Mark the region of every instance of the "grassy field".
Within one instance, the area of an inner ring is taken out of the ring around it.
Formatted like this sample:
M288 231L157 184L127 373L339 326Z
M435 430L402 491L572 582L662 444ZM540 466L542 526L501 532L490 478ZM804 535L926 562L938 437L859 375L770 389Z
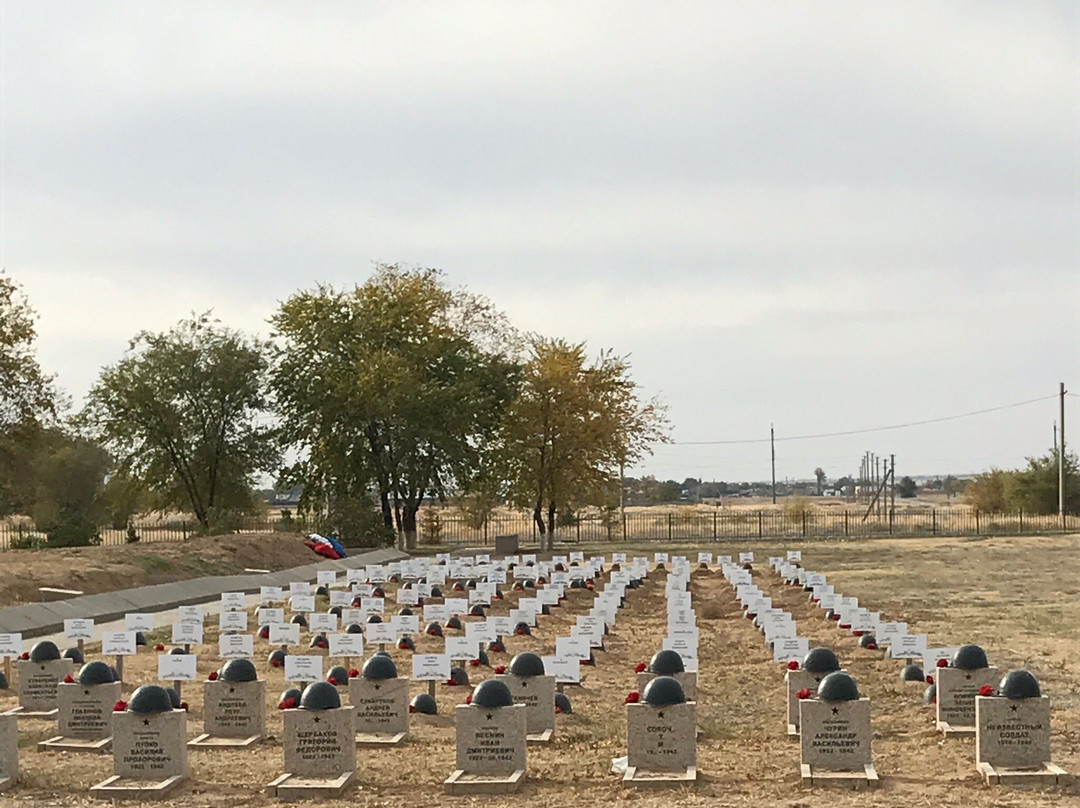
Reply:
M782 545L745 543L704 547L715 553L757 552L754 580L796 618L802 635L833 647L873 704L875 762L883 785L877 792L808 791L798 784L798 747L785 736L783 668L772 661L760 635L742 618L732 592L719 572L694 571L691 583L701 631L699 686L699 784L693 789L658 793L627 791L609 771L612 758L625 754L625 693L634 688L633 666L658 650L665 625L662 572L631 594L596 668L587 668L583 688L568 688L575 714L559 717L555 744L529 750L529 781L520 800L546 807L623 802L650 808L669 805L796 806L936 805L997 806L1080 805L1077 786L1047 793L989 789L974 772L973 741L942 741L933 728L933 710L921 703L922 687L899 681L899 664L855 647L856 641L827 623L798 588L784 586L764 563L767 556L801 547L794 541ZM1080 773L1080 636L1080 536L969 540L921 539L807 543L801 546L805 567L825 573L838 590L891 619L908 621L913 632L927 633L934 645L981 644L999 668L1027 667L1037 675L1053 702L1053 747L1055 763ZM453 705L463 703L467 689L440 686L438 717L413 716L408 744L398 750L359 751L358 789L331 806L502 805L508 799L443 797L441 784L454 767ZM268 680L269 742L246 752L191 751L191 784L171 802L186 808L266 805L260 789L281 772L280 714L272 708L283 685L280 673L258 664ZM23 785L3 803L27 807L94 804L85 790L111 773L111 759L33 752L33 743L54 733L52 724L24 723L21 727ZM543 618L533 638L508 638L508 654L491 662L504 663L518 650L553 652L554 639L592 604L589 593L572 590L564 607ZM148 652L126 663L130 681L152 681L155 674L155 656ZM201 686L192 684L183 693L191 708L189 735L200 727ZM217 666L207 646L198 666L203 677ZM425 636L416 643L418 652L441 650L441 643ZM698 546L674 545L662 549L695 557ZM15 706L15 694L0 694L0 709ZM514 602L513 596L492 611L504 614ZM626 550L651 555L653 543ZM475 683L492 671L469 669ZM407 669L406 653L394 651L400 667ZM216 632L207 629L207 643L216 643Z

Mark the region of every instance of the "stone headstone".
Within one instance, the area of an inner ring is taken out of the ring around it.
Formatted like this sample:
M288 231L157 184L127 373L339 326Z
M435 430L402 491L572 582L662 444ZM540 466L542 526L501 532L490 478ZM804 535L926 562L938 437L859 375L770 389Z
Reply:
M697 671L684 671L671 674L672 678L676 679L682 687L687 701L692 701L696 702ZM648 683L657 675L646 671L637 674L637 690L642 693Z
M105 684L83 685L76 683L60 683L57 688L57 696L59 732L62 737L84 740L100 740L112 736L112 719L114 706L121 697L121 682L114 682Z
M11 785L18 779L18 734L17 719L15 715L0 714L0 792Z
M555 710L554 701L556 685L555 676L537 676L523 677L511 675L501 675L497 678L505 683L511 692L515 705L520 704L526 708L526 730L528 736L539 736L555 731Z
M526 768L526 707L519 704L511 706L488 709L470 705L458 705L455 710L456 746L456 768L468 775L487 775L501 777L508 777Z
M48 712L57 708L57 689L59 684L67 676L74 674L74 661L67 658L42 662L32 662L28 660L18 660L17 667L20 707L29 712Z
M233 739L243 739L256 736L263 737L266 733L266 685L265 681L231 682L220 680L204 682L203 731L213 737Z
M299 778L336 778L356 770L356 752L354 707L342 707L334 709L317 710L291 709L283 712L284 723L283 746L285 772Z
M627 767L648 772L682 772L691 767L696 767L696 702L656 707L645 703L627 704Z
M355 711L355 731L357 735L386 736L394 736L407 732L408 728L410 680L406 677L377 680L369 680L362 677L350 677L348 687L348 698Z
M800 700L797 695L802 690L809 689L812 694L816 694L820 682L828 673L814 673L801 669L786 671L785 680L787 691L787 720L789 727L789 733L798 735L800 726Z
M1006 698L977 696L975 700L976 722L976 764L988 763L995 768L1008 769L1040 769L1051 760L1050 725L1050 703L1047 697L1012 700Z
M167 712L143 714L128 711L116 712L112 716L114 774L123 778L144 781L162 781L172 777L186 778L188 774L186 710L176 709Z
M1001 678L1001 671L995 667L968 670L949 667L936 668L935 684L937 688L936 718L940 729L944 724L953 729L961 729L973 731L975 726L975 698L983 685L997 686Z
M861 698L850 701L827 702L815 699L799 700L801 747L801 763L816 769L837 772L863 772L866 766L872 764L871 745L870 699Z
M494 537L494 551L496 555L517 555L519 546L519 538L517 534L501 535Z

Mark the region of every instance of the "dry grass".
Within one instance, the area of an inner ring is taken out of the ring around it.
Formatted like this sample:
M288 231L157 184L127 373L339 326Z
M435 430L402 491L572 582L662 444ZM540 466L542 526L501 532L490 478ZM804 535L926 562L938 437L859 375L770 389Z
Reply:
M707 547L714 552L757 551L755 579L795 616L804 634L833 646L873 703L875 763L884 783L878 793L804 791L798 783L798 748L784 734L783 669L772 662L759 634L741 616L730 589L719 574L695 571L692 583L701 631L699 690L699 766L704 778L694 790L640 794L623 788L609 769L611 759L625 753L624 695L634 684L633 665L657 650L664 628L662 573L629 595L617 629L581 689L568 688L576 713L559 717L555 744L529 751L529 782L521 799L545 808L598 803L632 803L647 808L664 805L803 806L929 805L1002 806L1080 805L1080 791L1037 793L987 789L975 775L972 741L941 741L932 728L932 711L921 703L921 687L900 683L897 663L855 649L855 640L828 626L798 588L783 587L762 562L780 547L742 543ZM1074 537L971 540L917 540L803 544L805 564L826 574L839 589L945 646L970 641L982 643L999 667L1029 666L1053 700L1053 744L1056 763L1080 773L1080 667L1075 652L1080 615L1080 558ZM440 785L453 768L452 708L465 699L465 689L439 687L440 717L413 717L408 745L398 750L360 751L359 789L329 806L417 806L435 803L502 805L507 798L446 798ZM191 752L192 784L171 802L185 808L263 806L267 800L258 790L282 771L278 737L249 752ZM28 744L51 733L52 726L23 724L23 786L3 803L27 807L91 804L85 788L110 774L110 759L37 753ZM542 621L534 638L508 638L509 654L528 648L550 654L555 639L592 601L587 592L571 591L567 605ZM131 679L152 680L154 657L150 653L128 662ZM191 705L190 735L200 727L201 688L188 686L184 695ZM271 703L283 686L279 671L267 672ZM280 715L271 711L270 733L280 735ZM422 637L417 650L435 650L439 642ZM215 666L207 656L198 666L203 676ZM0 708L15 704L11 693L0 696ZM402 667L406 655L394 652Z

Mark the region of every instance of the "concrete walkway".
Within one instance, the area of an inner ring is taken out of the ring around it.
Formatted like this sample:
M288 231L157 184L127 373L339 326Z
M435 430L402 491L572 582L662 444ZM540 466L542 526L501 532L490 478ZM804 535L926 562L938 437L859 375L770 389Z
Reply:
M25 639L63 631L63 620L73 618L93 618L97 624L121 620L126 613L152 613L220 599L223 592L257 593L261 586L287 586L294 581L315 581L318 570L333 570L340 572L373 564L383 564L407 558L407 554L390 548L381 548L339 560L325 560L277 572L222 576L211 576L48 602L35 603L0 609L0 633L21 633Z

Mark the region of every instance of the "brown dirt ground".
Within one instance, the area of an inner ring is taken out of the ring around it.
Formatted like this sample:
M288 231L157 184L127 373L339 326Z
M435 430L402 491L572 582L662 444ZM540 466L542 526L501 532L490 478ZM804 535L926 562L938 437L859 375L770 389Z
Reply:
M278 533L258 533L227 536L189 538L182 540L139 544L40 550L8 550L0 552L0 604L6 605L43 600L38 588L42 586L77 590L92 594L145 585L164 583L209 575L241 574L248 567L276 570L317 562L320 558L304 545L300 534Z
M788 808L961 804L974 807L1080 805L1080 791L1075 784L1057 791L1031 792L987 788L975 774L972 741L942 741L932 727L932 708L921 704L921 686L900 683L898 663L855 648L856 641L827 624L798 588L784 587L764 564L766 556L801 546L806 567L826 573L837 588L894 619L903 619L941 646L978 641L1001 668L1027 666L1039 677L1053 701L1053 748L1055 763L1080 774L1080 665L1076 653L1080 608L1080 559L1076 537L1014 537L970 541L921 539L813 543L710 545L705 548L721 554L753 549L759 556L754 579L794 615L805 635L833 646L873 703L875 763L883 784L877 792L803 790L798 779L798 746L785 736L783 667L772 662L761 636L741 617L732 592L718 572L694 571L692 585L701 631L699 686L699 785L674 792L639 792L625 788L609 770L611 759L625 754L625 693L634 687L633 665L657 650L664 630L663 573L651 576L645 587L632 592L596 668L587 668L583 688L568 688L575 714L559 717L554 745L529 749L529 781L521 797L445 797L441 784L454 767L453 706L464 702L466 689L438 686L439 717L413 716L408 743L397 750L360 751L357 789L328 806L500 805L520 800L545 808L612 802L651 808L672 805L784 806ZM255 750L190 753L191 784L169 802L187 808L263 806L268 800L259 790L281 772L280 714L271 708L284 684L280 672L260 666L268 681L271 740ZM21 728L23 785L3 798L6 806L92 805L85 789L112 773L110 758L35 752L33 743L52 734L53 725L24 723ZM541 621L533 638L508 637L508 655L492 663L505 663L514 652L527 649L551 653L555 638L592 603L589 593L572 590L564 607ZM127 661L130 681L154 680L153 652ZM198 732L202 705L200 687L192 683L183 692L191 707L188 735ZM216 667L208 648L201 648L200 675ZM440 642L423 636L417 643L419 652L439 650ZM0 694L0 709L16 705L15 694ZM669 546L670 552L696 552L696 547ZM407 665L406 653L394 651L400 667ZM513 596L492 611L505 614ZM475 682L492 672L471 670ZM207 641L214 644L217 632L207 630Z

